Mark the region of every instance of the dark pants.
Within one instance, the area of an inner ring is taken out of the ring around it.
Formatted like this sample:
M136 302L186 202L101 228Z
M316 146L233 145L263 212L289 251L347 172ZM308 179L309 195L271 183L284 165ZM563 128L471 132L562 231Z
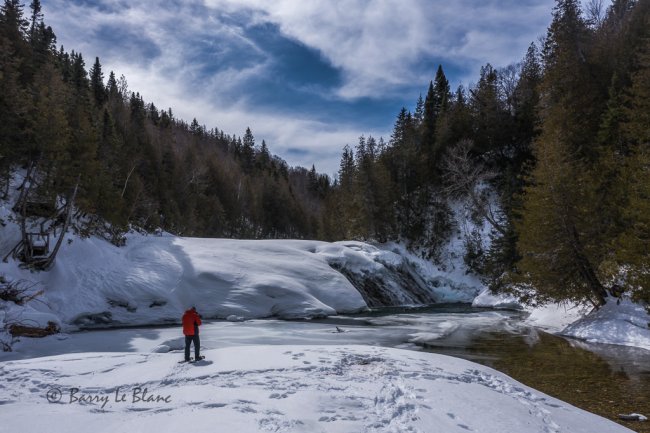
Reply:
M185 360L188 361L190 360L190 346L192 342L194 343L195 355L195 360L198 360L200 356L200 341L199 336L200 335L196 334L191 336L185 336Z

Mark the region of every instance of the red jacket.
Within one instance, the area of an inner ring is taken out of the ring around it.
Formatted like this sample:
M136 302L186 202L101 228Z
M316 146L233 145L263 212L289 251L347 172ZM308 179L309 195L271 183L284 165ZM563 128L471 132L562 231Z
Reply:
M195 335L195 325L198 334L198 328L201 324L201 319L197 312L192 309L188 309L184 314L182 318L183 332L185 336L191 336Z

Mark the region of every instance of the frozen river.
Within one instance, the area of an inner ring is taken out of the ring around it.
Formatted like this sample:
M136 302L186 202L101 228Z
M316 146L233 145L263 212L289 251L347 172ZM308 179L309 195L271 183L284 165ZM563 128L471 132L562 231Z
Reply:
M361 344L434 352L463 358L495 368L530 386L595 413L616 420L618 413L650 413L650 351L620 346L588 344L551 335L526 326L522 321L524 312L476 309L464 304L449 304L417 309L383 309L352 316L339 316L321 320L287 321L270 319L239 322L217 321L206 322L201 328L201 346L206 349L251 345L336 345ZM169 351L169 355L182 359L183 340L179 326L97 330L50 337L46 340L26 340L17 345L15 352L0 354L0 360L20 359L77 352L138 352ZM627 424L629 428L642 432L650 430L650 423Z

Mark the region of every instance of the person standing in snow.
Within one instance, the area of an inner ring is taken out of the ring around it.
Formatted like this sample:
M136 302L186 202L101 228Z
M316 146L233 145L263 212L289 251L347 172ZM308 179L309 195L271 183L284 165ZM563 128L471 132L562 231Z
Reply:
M196 309L193 305L190 309L186 310L182 318L183 332L185 336L185 361L190 361L190 346L193 342L195 353L195 360L200 360L200 350L199 327L201 324L201 316L197 313Z

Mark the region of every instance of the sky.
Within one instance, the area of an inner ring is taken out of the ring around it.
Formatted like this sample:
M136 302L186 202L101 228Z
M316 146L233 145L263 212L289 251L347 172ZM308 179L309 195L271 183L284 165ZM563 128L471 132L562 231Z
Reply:
M315 166L320 173L335 174L343 146L356 145L359 135L388 138L400 108L412 109L419 95L424 94L440 63L454 90L459 84L469 85L476 80L480 67L488 62L499 68L521 60L529 44L544 34L550 21L554 0L147 0L41 0L46 23L54 28L59 46L82 53L88 69L98 56L106 78L111 70L126 77L130 91L140 92L146 102L152 102L160 109L171 107L176 117L224 130L228 134L242 135L249 126L259 145L264 138L271 151L292 165Z

